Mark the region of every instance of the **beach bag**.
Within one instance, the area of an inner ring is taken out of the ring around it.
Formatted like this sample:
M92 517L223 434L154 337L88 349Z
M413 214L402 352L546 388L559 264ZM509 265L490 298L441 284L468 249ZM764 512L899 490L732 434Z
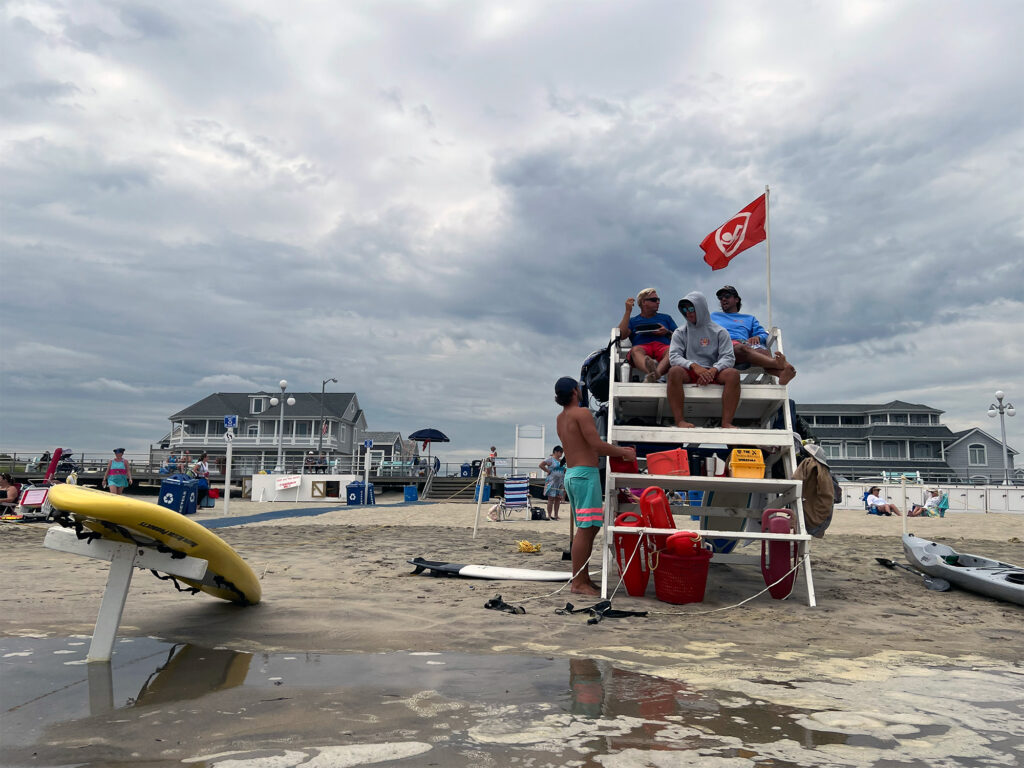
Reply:
M545 509L538 507L531 507L531 520L545 520Z

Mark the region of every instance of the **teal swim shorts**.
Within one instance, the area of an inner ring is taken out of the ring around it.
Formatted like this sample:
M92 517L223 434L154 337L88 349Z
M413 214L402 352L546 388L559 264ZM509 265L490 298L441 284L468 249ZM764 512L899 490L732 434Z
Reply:
M599 469L595 467L580 466L567 469L565 473L564 484L577 527L581 528L602 526L604 517L603 508L603 495L601 489Z

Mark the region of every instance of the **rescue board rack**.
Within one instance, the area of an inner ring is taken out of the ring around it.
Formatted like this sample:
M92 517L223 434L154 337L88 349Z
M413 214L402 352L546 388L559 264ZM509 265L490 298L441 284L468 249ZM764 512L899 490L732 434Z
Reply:
M207 560L175 554L166 553L131 543L124 543L98 538L79 538L74 531L53 525L47 532L43 543L44 547L58 551L111 562L110 568L87 657L88 662L109 662L135 568L158 571L173 576L202 582L208 567Z
M756 367L744 371L736 420L749 423L737 430L703 426L681 430L672 425L666 384L630 382L626 350L617 327L612 329L609 347L609 376L607 442L615 444L629 443L685 446L704 444L766 449L765 464L769 466L781 461L786 479L684 475L632 474L613 472L606 466L601 596L608 598L610 570L614 568L613 534L672 534L678 529L620 526L613 524L619 512L637 508L637 504L618 500L618 490L642 485L657 486L667 490L710 492L722 496L723 503L679 508L706 518L706 529L694 520L693 525L704 538L739 541L790 542L798 555L805 582L809 607L816 605L809 551L811 536L807 533L802 508L802 481L791 478L796 467L796 452L787 388ZM704 386L685 385L684 418L713 421L721 417L722 386L712 384ZM792 512L793 533L768 533L752 530L718 529L736 518L760 521L764 508L789 507ZM715 554L713 562L760 565L759 557L729 552ZM772 328L769 345L782 352L781 330ZM746 504L733 503L734 497L749 494ZM774 424L781 411L782 425Z

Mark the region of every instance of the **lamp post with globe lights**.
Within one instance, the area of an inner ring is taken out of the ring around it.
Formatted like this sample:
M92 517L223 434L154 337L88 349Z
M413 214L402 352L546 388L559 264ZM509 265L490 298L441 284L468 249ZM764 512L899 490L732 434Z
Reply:
M1015 417L1015 409L1012 403L1003 403L1005 395L1003 391L995 391L995 397L998 403L990 405L987 413L990 418L994 418L998 414L1000 418L1001 436L1003 458L1004 480L1004 485L1009 485L1009 469L1008 452L1006 439L1005 420L1005 416Z
M270 400L270 406L281 406L279 414L278 441L278 449L277 464L274 470L275 474L284 472L283 453L283 436L284 408L285 404L293 406L296 402L293 396L285 397L288 382L283 379L279 383L281 394L280 398L273 396Z
M338 379L333 377L322 380L322 386L320 402L319 434L318 441L318 445L317 460L319 461L322 450L323 435L325 430L324 415L324 405L325 387L328 382L338 383Z

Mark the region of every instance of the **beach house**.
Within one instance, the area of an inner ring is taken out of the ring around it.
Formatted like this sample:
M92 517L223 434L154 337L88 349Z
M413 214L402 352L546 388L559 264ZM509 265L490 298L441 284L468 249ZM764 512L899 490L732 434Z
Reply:
M894 400L884 404L797 404L796 413L805 421L824 450L835 474L854 479L875 479L894 472L919 473L922 481L951 482L989 479L1002 480L1003 472L1001 443L977 428L955 433L940 422L943 411L924 405ZM1008 449L1011 474L1016 451Z
M274 469L279 445L283 448L285 468L299 472L307 452L322 449L330 459L346 463L361 448L367 429L366 417L355 393L327 393L313 392L288 393L295 398L295 405L280 404L272 406L270 400L280 393L263 391L252 393L214 393L170 416L171 428L160 442L160 449L167 453L179 454L186 450L194 457L205 450L214 457L225 453L225 416L238 416L233 442L234 471L255 472ZM323 417L322 431L320 427L321 413Z

